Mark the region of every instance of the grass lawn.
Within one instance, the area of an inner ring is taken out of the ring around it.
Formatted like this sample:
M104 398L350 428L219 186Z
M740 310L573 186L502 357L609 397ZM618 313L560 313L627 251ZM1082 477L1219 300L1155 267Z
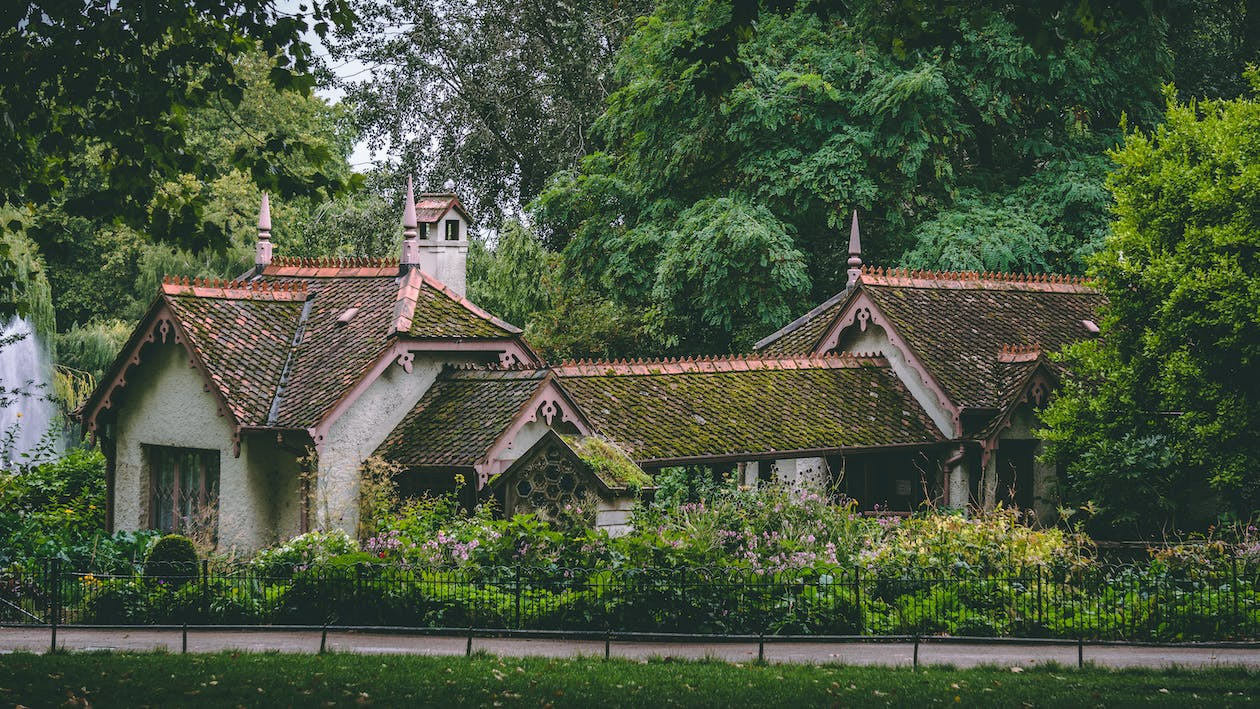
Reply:
M819 706L1106 706L1254 706L1260 699L1260 673L1239 670L1117 671L1060 668L951 670L936 668L923 670L794 665L733 665L720 662L514 659L476 655L472 658L398 656L241 654L193 655L92 653L51 655L14 654L0 657L0 706L275 706L406 706L410 705L534 707L667 706L780 706L800 708Z

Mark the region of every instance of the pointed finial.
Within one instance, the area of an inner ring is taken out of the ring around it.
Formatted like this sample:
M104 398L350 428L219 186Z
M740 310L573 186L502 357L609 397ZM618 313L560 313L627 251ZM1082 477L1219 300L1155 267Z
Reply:
M404 238L401 250L400 269L404 271L419 266L420 259L418 237L418 221L416 212L412 178L409 175L408 179L403 218L403 234Z
M261 199L258 223L258 239L256 245L256 251L255 266L258 273L272 262L272 245L270 239L272 228L268 193L264 192Z
M862 267L860 235L857 210L854 209L852 217L851 230L849 242L849 252L846 288L853 288L860 278Z

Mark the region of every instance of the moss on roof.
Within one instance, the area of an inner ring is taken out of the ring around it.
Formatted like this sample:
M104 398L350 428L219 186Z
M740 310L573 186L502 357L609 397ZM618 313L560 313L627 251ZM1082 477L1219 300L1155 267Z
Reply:
M630 459L627 454L612 442L598 437L579 437L566 435L562 437L566 443L585 464L611 488L625 488L638 489L653 485L653 479Z

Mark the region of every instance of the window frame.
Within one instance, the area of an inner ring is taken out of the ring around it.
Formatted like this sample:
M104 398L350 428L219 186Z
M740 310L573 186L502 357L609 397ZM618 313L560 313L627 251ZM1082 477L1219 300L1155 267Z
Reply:
M461 240L460 219L447 219L445 222L445 241L457 241ZM452 230L454 232L454 236L452 239Z
M153 445L146 445L148 465L148 523L150 529L169 533L200 534L207 532L212 541L217 540L221 462L219 450ZM170 488L169 495L162 492L166 486ZM206 525L198 530L197 525Z

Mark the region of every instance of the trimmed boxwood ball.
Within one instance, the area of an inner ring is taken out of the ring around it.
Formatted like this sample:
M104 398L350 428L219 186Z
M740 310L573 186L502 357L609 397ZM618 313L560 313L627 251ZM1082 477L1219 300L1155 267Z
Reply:
M177 534L168 534L157 540L147 555L144 568L145 576L177 585L182 585L197 577L198 556L194 544L188 537Z

